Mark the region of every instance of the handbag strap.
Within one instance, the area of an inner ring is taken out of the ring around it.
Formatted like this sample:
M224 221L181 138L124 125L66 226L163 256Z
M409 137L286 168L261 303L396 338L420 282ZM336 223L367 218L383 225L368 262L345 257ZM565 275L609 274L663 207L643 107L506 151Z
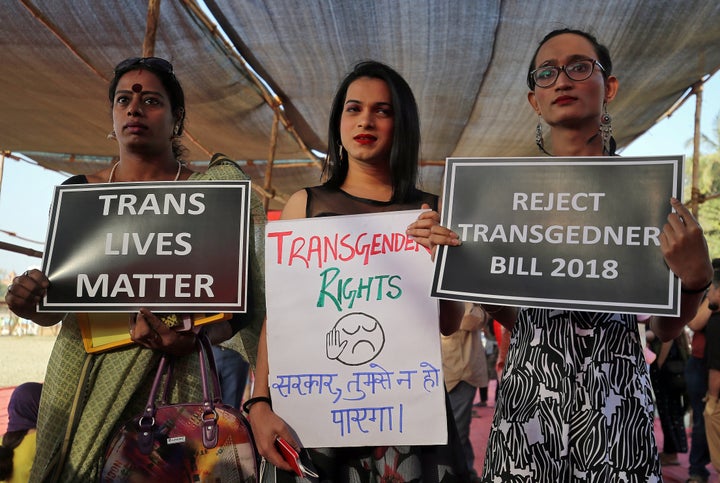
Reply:
M222 393L215 359L210 340L203 330L198 336L198 339L202 345L206 355L209 367L209 373L213 386L213 399L216 404L222 402Z
M211 394L208 382L208 378L206 362L206 358L212 357L212 353L206 349L202 335L197 335L196 346L198 352L203 394L203 404L206 412L214 409L213 402L213 398Z
M206 334L202 332L197 336L195 348L199 356L201 377L203 392L204 402L219 402L221 393L218 375L215 361L213 356L210 342ZM171 355L163 354L158 367L145 408L144 416L149 417L153 417L155 413L157 395L161 386L163 386L162 396L159 402L162 405L169 404L169 392L173 373L174 361ZM207 378L208 373L208 369L205 364L206 359L208 361L209 373L213 386L213 392L211 396Z
M207 449L217 446L218 438L218 415L214 405L221 402L219 381L211 346L206 334L202 331L198 334L195 346L199 359L201 383L203 394L201 426L203 445ZM164 379L161 405L167 405L171 381L173 361L171 355L163 354L159 364L143 414L138 421L139 432L138 439L138 448L144 454L151 454L153 447L153 428L155 424L155 416L157 409L156 398ZM214 387L210 388L208 376Z
M165 387L169 386L170 383L169 378L163 378L166 374L166 369L170 363L168 354L163 354L159 362L158 368L150 391L143 415L141 417L141 423L143 418L153 418L155 414L155 400L162 381L165 379Z
M206 449L214 448L218 442L218 414L215 408L215 403L220 401L220 394L219 383L213 354L210 342L203 330L198 335L196 343L198 349L203 392L203 397L202 434L203 444ZM213 382L213 393L211 396L208 380L208 374Z
M170 370L165 370L170 363L168 354L163 354L160 360L159 364L144 411L138 421L138 427L139 431L137 444L141 453L146 455L152 452L154 440L153 437L153 428L155 425L155 417L156 412L155 399L162 380L165 379L165 388L169 387L170 383L169 374ZM168 377L164 377L167 373Z
M174 363L174 359L170 358L167 364L165 377L164 382L164 387L162 395L158 405L166 405L170 403L170 389L171 385L170 382L173 376Z

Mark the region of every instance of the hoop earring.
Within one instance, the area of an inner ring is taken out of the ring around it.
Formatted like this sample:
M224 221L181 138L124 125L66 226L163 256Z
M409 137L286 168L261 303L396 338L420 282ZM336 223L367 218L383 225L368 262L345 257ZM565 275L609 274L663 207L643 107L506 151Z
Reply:
M116 134L114 130L113 130L106 136L108 140L115 140L117 139Z
M607 110L607 105L605 102L603 105L603 111L601 115L600 122L600 128L601 138L603 146L603 150L604 154L612 155L614 150L612 143L612 124L611 126L612 119Z

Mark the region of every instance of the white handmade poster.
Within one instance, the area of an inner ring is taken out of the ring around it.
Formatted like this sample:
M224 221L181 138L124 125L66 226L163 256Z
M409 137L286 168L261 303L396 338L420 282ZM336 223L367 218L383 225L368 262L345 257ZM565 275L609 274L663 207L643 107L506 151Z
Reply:
M405 234L405 228L416 219L420 210L387 213L278 221L268 223L266 230L267 330L270 373L269 382L273 408L294 430L305 447L442 444L447 441L447 431L438 319L438 301L429 296L434 267L429 252Z

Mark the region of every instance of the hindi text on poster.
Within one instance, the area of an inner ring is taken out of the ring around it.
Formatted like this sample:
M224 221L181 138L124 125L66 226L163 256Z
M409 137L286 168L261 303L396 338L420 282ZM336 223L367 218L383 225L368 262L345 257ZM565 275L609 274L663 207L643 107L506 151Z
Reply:
M411 444L442 444L447 440L437 301L429 296L432 277L432 265L430 253L404 234L405 227L417 218L420 210L368 215L340 216L270 222L266 230L267 322L270 391L274 409L298 435L304 447L324 447Z

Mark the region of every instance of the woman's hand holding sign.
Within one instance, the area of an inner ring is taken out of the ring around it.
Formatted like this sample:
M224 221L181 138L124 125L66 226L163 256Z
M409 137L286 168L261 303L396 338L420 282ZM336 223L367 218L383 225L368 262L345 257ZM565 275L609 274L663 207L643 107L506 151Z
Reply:
M429 209L429 205L425 204L421 208L428 210L420 214L415 222L407 227L406 234L410 236L419 244L432 251L433 260L435 255L435 246L440 245L459 246L461 243L457 234L449 229L440 225L440 215L437 211Z
M185 355L191 353L195 346L196 337L194 332L190 331L186 331L180 332L169 327L150 311L146 309L140 309L138 313L130 316L130 325L129 330L131 339L135 342L143 346L151 349L158 350L175 355Z
M63 314L53 313L37 313L37 306L40 301L45 295L50 283L46 276L40 271L36 269L32 269L27 271L13 279L7 290L5 297L5 301L12 312L25 319L30 320L42 326L50 326L55 324L61 320Z
M713 272L702 228L692 214L679 200L672 198L671 205L675 211L667 216L668 222L664 225L660 240L660 244L663 255L668 266L680 279L685 292L704 292L713 276Z
M440 224L440 215L436 210L431 210L429 205L423 204L421 208L428 211L422 212L415 221L407 227L406 234L411 237L419 244L425 247L431 252L431 256L434 261L436 247L439 245L458 246L462 244L456 233ZM464 304L455 301L440 299L440 327L442 335L450 335L458 329L464 313Z
M681 281L681 290L680 317L676 318L660 317L653 317L650 322L650 329L663 341L673 340L683 329L686 323L694 317L702 297L711 284L713 276L713 270L709 255L707 244L701 227L690 211L676 198L672 198L670 202L675 211L669 214L660 237L660 245L666 264Z

